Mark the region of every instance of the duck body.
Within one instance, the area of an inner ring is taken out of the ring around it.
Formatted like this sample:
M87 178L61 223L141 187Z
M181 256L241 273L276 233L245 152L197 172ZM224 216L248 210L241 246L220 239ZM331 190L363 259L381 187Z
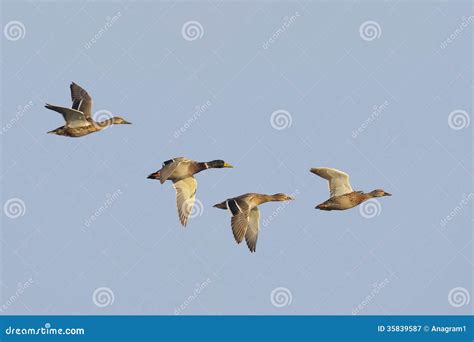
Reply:
M91 133L92 132L88 132L81 129L75 129L67 128L66 126L62 126L58 128L48 132L48 134L52 134L65 136L72 137L80 137Z
M332 197L324 202L316 206L316 209L324 210L328 211L335 210L344 210L352 208L371 198L369 195L364 193L360 191L353 191L355 192L348 193L343 195Z
M199 162L183 157L177 157L163 162L161 169L153 173L148 176L149 179L158 179L163 184L167 180L174 182L176 182L192 176L204 170L215 168L232 168L232 165L227 163L222 160L215 160L207 162Z
M89 124L81 126L74 127L70 127L66 125L58 128L54 130L48 132L48 134L62 135L69 137L81 137L93 133L100 131L104 129L113 124L119 124L114 122L118 120L119 122L122 118L114 117L113 118L100 122L96 122L91 120Z
M293 199L284 194L280 194L270 195L255 193L247 193L236 197L230 198L218 204L214 205L214 207L222 209L229 209L233 214L237 213L235 208L239 208L239 203L243 205L250 210L255 208L259 205L267 202L274 201L284 201Z
M97 128L97 125L91 125L93 124L85 126L77 127L74 128L66 126L62 126L58 128L48 132L48 134L52 134L65 136L70 137L81 137L101 130L101 128Z
M190 213L193 209L197 187L197 182L194 175L204 170L215 168L231 168L233 166L221 160L215 160L207 162L199 162L183 157L177 157L163 162L161 169L149 175L147 178L159 180L161 184L168 180L172 181L176 192L176 197L178 214L181 224L186 227Z
M327 211L336 210L345 210L350 209L372 198L387 196L391 196L392 195L381 189L377 189L367 193L360 191L354 191L351 186L349 180L349 175L342 171L336 169L323 167L313 168L309 171L329 181L330 198L314 208Z
M258 206L261 204L272 201L288 201L294 199L287 195L282 193L270 195L255 193L247 193L239 196L227 199L220 203L214 205L216 208L229 210L232 216L231 221L232 232L237 243L241 243L244 238L244 236L250 252L255 252L259 231L259 225L260 213Z
M70 86L72 102L72 108L70 108L46 104L45 108L55 111L63 115L66 125L60 127L48 132L50 134L60 135L70 137L80 137L100 131L111 125L124 124L132 124L121 117L112 117L101 122L94 121L92 117L92 99L86 91L74 82L72 82Z

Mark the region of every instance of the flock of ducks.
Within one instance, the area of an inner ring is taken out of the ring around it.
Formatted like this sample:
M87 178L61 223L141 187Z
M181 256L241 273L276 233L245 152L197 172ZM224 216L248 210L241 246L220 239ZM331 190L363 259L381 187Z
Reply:
M159 180L161 184L168 180L172 182L175 189L178 215L181 224L185 227L194 205L197 186L197 182L194 175L202 171L214 168L232 168L233 166L222 160L214 160L207 162L200 162L181 157L164 161L161 169L149 175L148 178ZM294 199L283 193L271 195L255 193L248 193L227 199L213 206L217 208L228 210L231 215L231 226L234 238L238 244L245 238L249 251L255 253L259 230L260 213L258 206L263 203L275 201L289 201ZM70 86L72 102L71 108L57 106L46 104L45 107L63 115L67 124L47 133L72 137L79 137L94 133L114 124L132 124L121 117L114 117L97 123L92 117L92 98L83 88L73 82ZM379 188L368 193L361 191L354 191L349 183L349 174L333 168L320 167L310 169L311 172L329 181L330 198L314 208L327 211L336 210L344 210L352 208L372 198L392 195Z

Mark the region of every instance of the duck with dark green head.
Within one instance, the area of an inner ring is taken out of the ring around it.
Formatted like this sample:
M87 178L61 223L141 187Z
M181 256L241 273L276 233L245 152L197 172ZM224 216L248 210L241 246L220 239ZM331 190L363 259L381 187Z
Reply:
M199 162L182 157L177 157L163 162L161 169L149 175L147 178L159 180L161 184L168 180L172 181L176 192L177 206L178 214L181 224L185 227L187 224L188 218L193 208L195 199L195 195L197 187L197 182L194 175L204 170L215 168L232 168L233 166L222 160L214 160L207 162Z

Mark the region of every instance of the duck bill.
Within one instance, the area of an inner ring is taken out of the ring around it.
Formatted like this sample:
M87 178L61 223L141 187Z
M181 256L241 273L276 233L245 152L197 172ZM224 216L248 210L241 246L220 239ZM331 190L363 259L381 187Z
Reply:
M122 123L123 124L132 124L132 123L124 120Z
M384 195L385 196L392 196L392 194L390 193L385 192Z
M224 163L224 168L232 168L235 166L230 165L232 164Z

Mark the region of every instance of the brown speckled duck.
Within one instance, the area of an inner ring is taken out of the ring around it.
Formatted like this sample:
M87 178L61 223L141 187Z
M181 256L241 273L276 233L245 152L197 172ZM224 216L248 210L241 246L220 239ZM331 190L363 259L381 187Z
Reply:
M248 193L240 196L228 199L213 206L222 209L228 209L232 216L231 221L231 225L234 237L237 243L241 242L245 235L246 242L250 252L255 252L259 229L259 221L260 215L258 207L260 204L272 201L288 201L294 199L284 193L278 193L273 195L269 195L254 193Z
M392 195L381 189L377 189L367 193L360 191L354 191L349 182L349 175L346 173L336 169L321 167L319 168L313 168L309 171L329 181L330 198L324 202L314 207L317 209L329 211L334 210L344 210L352 208L372 198L387 196L391 196Z
M48 104L45 105L46 108L62 114L67 124L47 133L52 134L61 135L71 137L80 137L102 130L107 127L114 124L132 124L120 117L113 117L101 122L97 122L93 120L91 112L92 108L92 99L88 93L73 81L70 86L72 102L72 108L61 107Z
M187 226L188 218L193 208L195 199L195 195L197 187L197 182L193 175L207 169L216 168L232 168L233 166L221 160L215 160L207 162L199 162L182 157L178 157L164 162L161 169L149 175L147 178L160 180L161 185L167 180L171 180L176 191L176 195L178 215L181 223L184 227Z

